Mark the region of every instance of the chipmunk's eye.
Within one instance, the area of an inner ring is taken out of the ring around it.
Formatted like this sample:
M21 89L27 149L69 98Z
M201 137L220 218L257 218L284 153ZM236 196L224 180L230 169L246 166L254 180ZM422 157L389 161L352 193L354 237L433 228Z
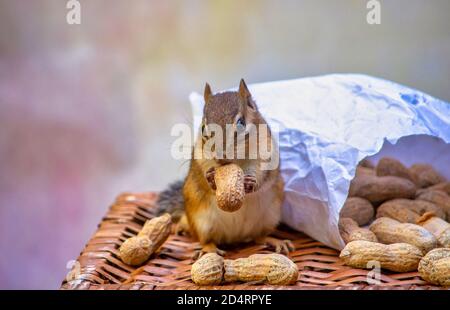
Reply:
M238 131L242 131L245 130L246 124L245 119L242 117L237 120L236 124Z

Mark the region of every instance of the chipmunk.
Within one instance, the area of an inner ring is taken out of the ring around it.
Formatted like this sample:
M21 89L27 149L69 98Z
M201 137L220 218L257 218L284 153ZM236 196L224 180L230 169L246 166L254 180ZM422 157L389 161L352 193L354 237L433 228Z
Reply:
M281 214L281 208L284 197L284 183L280 174L279 165L274 169L270 170L261 169L263 160L259 156L250 160L248 156L241 159L233 159L214 157L197 159L192 155L188 174L184 181L176 182L160 194L157 202L158 214L168 212L172 214L178 232L188 232L199 240L203 248L197 253L198 257L205 253L214 252L224 256L225 252L216 246L230 244L253 241L259 244L264 244L286 254L294 248L289 240L281 240L267 236L279 225ZM201 127L192 152L201 151L204 144L211 137L207 127L211 124L219 125L223 130L224 141L226 138L226 124L231 124L237 130L246 130L249 124L254 124L259 132L258 125L263 124L267 125L267 141L272 156L278 156L278 147L270 147L273 138L266 122L259 112L256 104L252 97L244 80L241 79L238 92L230 91L214 94L207 82L204 91L204 107ZM234 212L227 212L218 208L216 204L214 175L216 167L233 162L244 170L244 187L246 194L242 207ZM245 143L248 148L248 135L239 143Z

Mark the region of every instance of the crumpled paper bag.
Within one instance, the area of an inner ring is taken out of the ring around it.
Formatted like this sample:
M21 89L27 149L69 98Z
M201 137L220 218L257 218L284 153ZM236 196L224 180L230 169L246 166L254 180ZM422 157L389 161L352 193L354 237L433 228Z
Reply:
M260 111L271 127L279 130L279 140L281 172L285 182L285 198L282 221L293 228L302 231L321 242L336 249L342 249L344 245L338 230L339 213L347 196L350 182L354 176L356 165L364 158L375 154L375 160L384 154L394 156L407 164L418 162L429 162L439 169L446 177L450 179L450 146L445 143L450 143L450 104L413 89L388 81L364 75L346 74L337 74L315 77L248 85ZM195 131L200 126L204 102L201 94L191 93L190 99L193 110ZM398 146L392 147L401 139Z

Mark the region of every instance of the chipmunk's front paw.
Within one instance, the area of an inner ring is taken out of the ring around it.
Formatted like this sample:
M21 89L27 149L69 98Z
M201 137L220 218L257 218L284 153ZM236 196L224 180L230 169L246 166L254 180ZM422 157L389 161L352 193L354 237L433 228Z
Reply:
M288 253L295 250L295 248L293 244L290 240L281 240L271 237L265 237L258 239L255 241L257 244L261 244L265 245L270 248L274 249L276 253L279 253L287 255L290 254Z
M226 253L226 251L220 249L213 243L209 243L205 245L203 245L201 249L194 252L193 259L193 260L197 260L198 259L204 255L208 253L215 253L221 256L224 256Z
M244 178L244 187L245 193L252 193L256 191L257 187L257 180L255 176L251 175L245 175Z
M213 167L206 172L206 179L211 188L211 189L216 190L215 177L215 168Z

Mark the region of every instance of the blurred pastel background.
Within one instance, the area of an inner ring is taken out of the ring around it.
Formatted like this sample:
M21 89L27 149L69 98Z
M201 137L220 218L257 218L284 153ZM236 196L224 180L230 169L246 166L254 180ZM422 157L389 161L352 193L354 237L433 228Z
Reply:
M0 0L0 288L57 289L67 272L66 262L77 257L116 195L123 191L161 190L168 182L183 177L188 165L170 158L170 145L174 138L170 136L170 127L179 122L191 122L191 113L187 98L191 91L201 91L206 80L217 90L236 86L242 76L250 83L340 72L363 73L389 79L423 91L450 102L450 0L381 0L381 25L367 25L366 0L244 1L203 1L197 0L159 1L81 0L81 25L67 25L65 0Z

